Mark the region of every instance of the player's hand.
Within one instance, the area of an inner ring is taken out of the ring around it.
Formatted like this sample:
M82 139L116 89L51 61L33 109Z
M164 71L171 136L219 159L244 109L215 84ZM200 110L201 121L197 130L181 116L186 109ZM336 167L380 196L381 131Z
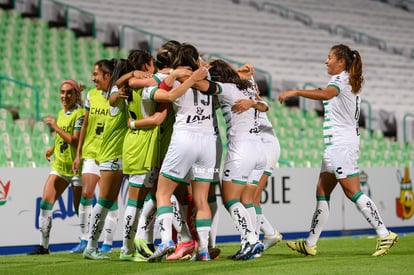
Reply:
M72 169L75 174L78 174L79 172L78 170L80 165L80 161L81 161L79 156L77 155L74 160L72 164Z
M279 95L278 99L279 103L282 103L288 98L296 96L296 90L287 90L283 92Z
M54 148L52 147L50 148L48 148L45 153L44 156L45 159L49 162L51 161L51 157L53 154Z
M231 108L232 112L238 114L240 114L244 112L252 107L254 103L254 101L250 99L240 99L235 102L235 103Z
M206 78L208 74L208 69L205 67L201 67L199 68L191 74L190 78L195 82L202 80Z
M191 76L192 72L191 68L187 66L182 66L184 67L178 67L171 72L171 73L175 78L176 79L185 78Z

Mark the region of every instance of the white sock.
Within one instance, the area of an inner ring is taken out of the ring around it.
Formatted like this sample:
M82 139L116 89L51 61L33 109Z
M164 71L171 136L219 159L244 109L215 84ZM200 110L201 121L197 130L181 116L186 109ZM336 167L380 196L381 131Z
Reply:
M329 214L329 201L325 200L317 200L317 203L315 211L312 220L311 227L309 233L309 234L306 240L306 244L311 247L316 245L317 242L324 227L324 226L328 220Z
M49 247L49 243L50 233L52 225L52 210L48 210L40 209L39 221L39 225L41 234L41 239L40 243L44 248L48 248Z
M249 205L244 205L247 211L250 221L251 224L253 225L254 231L253 231L257 238L258 238L258 232L256 230L257 219L256 215L256 211L253 204L247 204Z
M81 233L81 239L83 240L87 240L88 238L89 222L92 209L92 205L85 205L81 203L80 202L79 209L79 221Z
M125 255L129 255L133 253L135 249L134 242L136 232L138 223L138 220L137 213L139 213L139 209L133 206L127 205L124 216L123 225L123 244L121 250L121 252Z
M218 229L219 219L219 215L218 211L217 202L215 201L209 203L210 209L211 209L212 221L209 238L209 247L216 247L216 238Z
M173 211L172 207L168 206L162 206L157 209L157 218L158 228L160 235L161 239L161 243L168 243L171 239L172 241L172 229Z
M261 216L260 221L261 219L260 227L260 231L266 236L271 236L275 234L276 233L274 228L270 222L269 221L264 214L261 214Z
M196 220L196 228L198 236L199 245L198 249L198 253L208 252L209 237L209 233L211 228L211 219L202 219L200 220Z
M191 234L189 230L188 226L181 210L180 204L175 196L176 195L172 195L171 200L171 204L174 212L173 213L173 217L172 224L177 232L177 236L178 242L187 242L191 240L192 240Z
M389 232L385 225L375 204L369 197L364 194L362 194L356 201L355 203L360 211L366 219L376 231L377 235L381 238L389 236Z
M103 243L112 246L113 241L118 222L119 208L113 210L110 210L108 213L105 220L104 229Z
M150 199L145 201L139 217L136 236L135 238L138 239L142 239L146 240L150 243L154 242L150 235L152 235L154 221L155 219L155 210L156 212L155 201L152 199Z
M241 202L237 202L233 204L229 207L229 212L235 225L237 230L239 231L241 235L242 243L246 241L247 241L251 244L256 242L257 238L254 232L254 227L250 220L249 214Z
M97 248L98 246L98 241L101 235L102 230L104 226L105 221L105 217L106 217L108 212L108 208L106 208L97 203L94 207L93 207L90 219L90 225L88 239L87 249Z

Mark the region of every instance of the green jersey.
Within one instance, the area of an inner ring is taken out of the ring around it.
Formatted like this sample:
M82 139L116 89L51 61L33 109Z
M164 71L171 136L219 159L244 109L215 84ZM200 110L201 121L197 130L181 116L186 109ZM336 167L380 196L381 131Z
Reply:
M76 148L73 147L65 142L63 138L58 134L56 136L54 146L54 157L51 169L57 172L63 176L73 176L80 175L74 173L72 169L72 164L75 158L76 154ZM72 135L75 130L79 130L81 129L85 113L85 110L79 106L77 106L69 111L65 113L63 109L59 112L57 120L57 126L68 134Z
M160 156L159 152L160 134L160 126L140 129L128 129L123 146L123 170L125 174L144 174L149 172L151 168L160 166ZM128 105L129 114L135 121L153 115L156 109L156 104L148 98L147 89L143 89L133 90L132 99Z
M97 160L99 150L102 142L106 119L109 112L109 103L104 92L98 90L95 88L89 91L87 97L85 101L85 109L89 112L88 119L88 123L85 137L82 149L82 158L87 158Z
M128 118L126 105L124 100L119 100L118 106L114 107L109 107L110 111L106 118L105 129L103 134L103 138L100 149L98 159L100 163L118 158L122 158L122 154L124 138L127 131L127 124ZM115 86L110 93L116 93L118 90Z

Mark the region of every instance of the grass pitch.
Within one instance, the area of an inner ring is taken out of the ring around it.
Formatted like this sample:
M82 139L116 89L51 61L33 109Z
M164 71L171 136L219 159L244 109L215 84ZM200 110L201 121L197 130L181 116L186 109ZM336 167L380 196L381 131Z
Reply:
M108 261L96 261L83 259L81 254L71 254L67 252L53 252L49 255L30 256L20 255L0 256L0 274L79 274L158 274L239 274L259 275L282 274L391 274L414 274L414 233L400 235L399 242L393 247L388 255L380 257L372 257L371 254L375 251L376 239L370 236L331 238L321 238L318 244L318 256L305 256L289 249L283 241L263 254L260 258L246 261L233 261L226 257L235 253L240 246L236 243L217 244L222 251L219 259L206 262L173 262L145 263L125 262L119 260L119 248L108 254L112 259Z

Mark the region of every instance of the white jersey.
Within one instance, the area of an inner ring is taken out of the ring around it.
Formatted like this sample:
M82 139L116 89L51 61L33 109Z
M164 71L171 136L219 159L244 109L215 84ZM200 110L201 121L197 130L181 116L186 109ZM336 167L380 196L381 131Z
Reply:
M213 124L213 101L212 96L204 94L199 91L195 89L190 88L180 97L172 103L176 116L176 120L174 126L174 131L179 130L191 131L196 132L201 132L206 134L210 134L215 135L215 130ZM175 87L181 84L177 80L174 84L174 88Z
M352 88L349 83L349 76L348 72L344 71L342 73L332 76L327 86L335 87L339 92L337 96L329 100L323 101L324 109L324 118L323 131L324 141L326 146L339 146L343 145L355 147L359 147L359 127L358 123L360 112L360 105L361 99L359 95L352 92Z
M225 119L227 128L226 127L227 140L258 139L259 129L258 112L255 108L251 108L240 114L233 113L231 108L237 100L242 99L254 99L255 95L255 90L252 88L242 91L233 83L218 83L221 89L218 97L221 107L223 115Z

